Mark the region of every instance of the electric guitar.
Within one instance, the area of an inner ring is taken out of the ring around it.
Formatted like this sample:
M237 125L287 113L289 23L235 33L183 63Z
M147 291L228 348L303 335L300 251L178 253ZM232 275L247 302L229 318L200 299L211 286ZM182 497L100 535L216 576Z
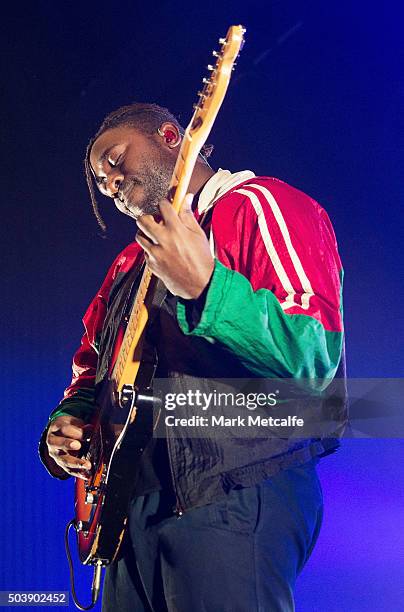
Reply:
M153 411L152 398L140 391L149 384L142 371L142 352L146 328L156 293L157 279L146 265L130 314L121 346L112 371L103 384L97 398L93 432L84 449L84 454L93 466L90 478L86 481L76 478L75 485L75 520L74 525L77 535L79 556L82 563L100 567L110 564L117 556L127 523L128 507L131 497L131 484L135 479L137 461L150 437L150 428ZM231 26L224 39L219 39L220 50L212 52L216 59L216 64L207 66L211 76L203 79L203 88L198 94L199 100L194 106L194 113L185 133L169 187L173 208L178 213L186 193L198 155L208 136L225 95L234 65L243 44L245 29L241 26Z

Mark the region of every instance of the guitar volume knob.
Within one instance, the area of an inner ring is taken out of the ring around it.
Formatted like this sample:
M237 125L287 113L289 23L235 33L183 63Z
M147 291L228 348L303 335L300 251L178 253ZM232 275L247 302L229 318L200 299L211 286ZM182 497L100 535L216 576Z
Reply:
M76 523L76 531L79 532L89 533L88 532L90 526L90 523L87 521L81 521L81 520Z
M95 504L98 502L99 496L98 494L89 492L86 496L85 501L86 504Z

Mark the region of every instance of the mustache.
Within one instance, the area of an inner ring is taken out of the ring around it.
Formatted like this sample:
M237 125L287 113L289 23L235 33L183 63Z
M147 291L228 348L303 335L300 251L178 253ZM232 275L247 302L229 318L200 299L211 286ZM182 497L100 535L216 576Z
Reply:
M127 204L131 194L135 186L143 184L136 176L130 176L126 177L119 187L116 199L125 204Z

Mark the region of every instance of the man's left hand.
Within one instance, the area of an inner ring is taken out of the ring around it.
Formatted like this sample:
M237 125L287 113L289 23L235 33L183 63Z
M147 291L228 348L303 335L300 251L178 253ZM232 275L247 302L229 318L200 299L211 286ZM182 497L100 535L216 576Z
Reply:
M160 201L160 211L162 220L159 224L152 215L145 215L137 219L138 228L142 231L137 233L136 240L144 250L147 264L153 273L162 280L169 291L174 295L187 299L197 299L208 284L214 269L214 260L210 251L208 239L196 220L192 208L192 194L187 194L178 216L168 200Z

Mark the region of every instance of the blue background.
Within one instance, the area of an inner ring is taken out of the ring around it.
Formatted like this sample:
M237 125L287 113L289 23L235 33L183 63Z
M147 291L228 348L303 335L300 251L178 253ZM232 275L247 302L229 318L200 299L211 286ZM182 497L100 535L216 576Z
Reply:
M69 590L68 573L63 544L63 530L73 511L73 483L53 481L38 462L36 447L43 426L70 379L70 361L82 334L81 317L115 255L133 238L135 228L129 219L117 214L111 201L101 202L109 227L108 239L100 239L81 168L86 144L107 112L131 101L153 101L169 107L186 126L211 53L232 22L247 26L246 42L229 91L208 142L214 143L213 166L277 176L311 195L323 205L333 221L345 270L345 317L349 376L357 377L403 377L402 169L403 163L403 35L399 3L297 1L188 3L184 2L60 2L41 0L9 6L2 18L2 208L1 241L4 248L1 298L3 351L2 376L1 564L0 590ZM346 440L342 449L319 465L325 500L324 522L316 550L297 583L296 606L298 612L404 610L404 440ZM87 602L91 570L77 566L80 598Z

